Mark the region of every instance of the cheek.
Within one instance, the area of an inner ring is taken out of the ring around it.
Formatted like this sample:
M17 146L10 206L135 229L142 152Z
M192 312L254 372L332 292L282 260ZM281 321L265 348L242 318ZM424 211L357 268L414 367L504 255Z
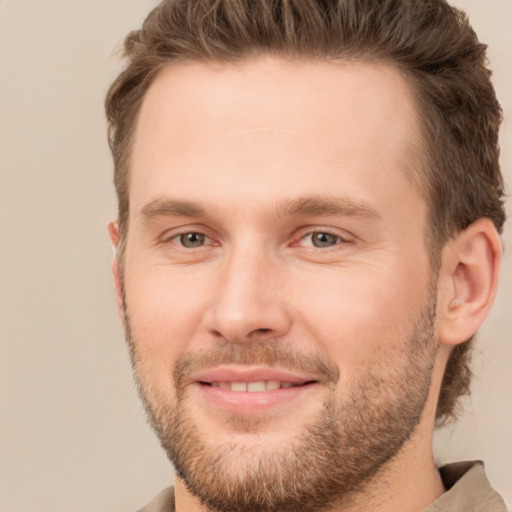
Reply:
M190 347L191 340L196 339L202 315L202 307L201 302L204 292L198 281L174 275L164 268L150 269L140 269L134 264L128 273L129 278L125 280L125 295L132 340L142 365L153 375L172 375L173 364L177 357Z
M404 279L400 272L378 273L367 268L364 272L339 272L337 276L318 276L302 288L309 289L309 293L303 293L295 307L302 312L295 315L308 337L314 339L319 349L338 365L343 379L353 381L366 368L395 360L399 356L402 346L409 338L414 328L414 322L424 303L424 295L417 290L426 290L426 281L422 275L411 273L409 279Z

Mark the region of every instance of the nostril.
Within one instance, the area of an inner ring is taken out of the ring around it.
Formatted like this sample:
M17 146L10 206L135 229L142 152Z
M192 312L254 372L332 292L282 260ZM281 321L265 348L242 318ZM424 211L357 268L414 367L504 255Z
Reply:
M274 332L273 329L269 328L259 328L251 331L247 336L247 340L255 340L261 338L267 338Z

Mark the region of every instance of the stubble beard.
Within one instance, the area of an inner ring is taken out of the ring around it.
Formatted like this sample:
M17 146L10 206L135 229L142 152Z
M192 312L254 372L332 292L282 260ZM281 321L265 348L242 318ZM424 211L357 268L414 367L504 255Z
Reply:
M126 311L126 331L140 394L151 424L176 471L190 492L210 510L217 512L296 512L327 511L350 503L399 452L414 432L419 423L427 400L436 354L436 343L434 338L435 298L432 293L410 336L400 350L400 357L381 362L352 387L352 395L341 402L334 392L338 376L331 362L276 348L275 344L262 341L251 344L231 345L209 353L210 360L238 363L246 361L265 364L283 364L293 370L296 365L325 369L329 376L324 382L328 391L320 413L304 427L302 433L279 451L270 453L261 446L249 448L242 442L232 441L219 446L210 446L204 436L205 424L202 429L190 414L186 390L181 387L194 356L187 354L175 364L174 377L177 390L176 400L172 404L148 382L138 376L139 364L144 356L137 351L137 343L130 335L128 311ZM250 420L238 419L241 428L251 429Z

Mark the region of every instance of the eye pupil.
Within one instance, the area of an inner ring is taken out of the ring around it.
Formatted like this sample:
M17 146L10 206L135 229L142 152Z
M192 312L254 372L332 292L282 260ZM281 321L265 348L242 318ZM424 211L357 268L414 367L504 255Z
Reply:
M334 235L327 233L320 232L312 234L312 242L315 247L330 247L336 244L338 237Z
M180 235L180 242L184 247L191 248L198 247L204 244L205 240L205 235L199 233L195 233L191 232L193 233L188 233Z

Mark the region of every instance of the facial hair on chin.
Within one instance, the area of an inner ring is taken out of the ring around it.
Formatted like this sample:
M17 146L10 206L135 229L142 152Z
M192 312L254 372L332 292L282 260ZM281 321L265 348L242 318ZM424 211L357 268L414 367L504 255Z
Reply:
M353 495L361 491L409 439L419 422L427 399L436 352L434 336L435 298L431 297L417 321L412 333L403 345L402 360L393 359L387 364L369 369L366 375L352 387L353 394L340 402L334 391L339 378L337 366L321 357L308 357L264 341L251 344L227 344L199 354L185 354L175 362L173 375L177 391L176 402L171 403L137 373L145 356L137 351L137 341L130 336L128 312L126 310L127 334L140 394L152 425L177 472L191 493L213 512L302 512L329 510L338 504L348 502ZM203 435L203 430L189 413L185 381L190 373L206 365L237 363L245 362L276 365L294 370L313 372L328 391L320 413L305 426L300 434L279 452L268 453L261 449L253 450L234 441L222 446L210 446Z

